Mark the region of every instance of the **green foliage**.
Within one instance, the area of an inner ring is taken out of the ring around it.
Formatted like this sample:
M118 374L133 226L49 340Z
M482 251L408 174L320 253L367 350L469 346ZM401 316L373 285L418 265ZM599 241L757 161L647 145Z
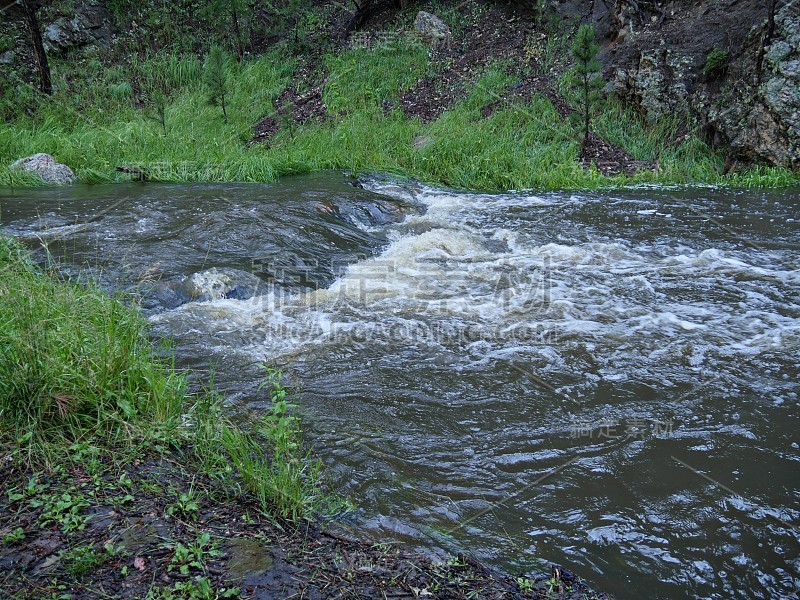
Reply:
M578 90L580 96L581 110L584 116L582 149L589 142L590 123L592 109L599 99L599 91L604 85L600 74L601 65L597 57L599 46L595 41L595 30L592 24L582 23L578 30L571 46L571 52L575 63L572 70L573 78L573 84Z
M593 25L586 23L582 23L579 28L572 43L571 48L572 55L576 62L574 70L579 75L590 75L598 71L601 66L597 58L597 54L599 50L599 45L595 41L595 30Z
M297 54L309 48L308 37L316 24L316 13L310 10L314 5L306 0L286 0L274 6L273 10L278 22L278 33L286 38L290 51Z
M195 491L192 486L188 492L178 494L176 501L169 505L166 510L167 515L172 516L178 515L184 518L188 518L193 520L197 519L199 508Z
M218 590L214 589L209 577L198 576L193 579L186 581L181 581L177 582L170 588L157 588L150 591L145 600L219 600L231 598L238 598L241 592L240 588L225 588Z
M728 68L729 52L715 48L708 54L704 67L703 72L706 79L711 80L716 79L724 75Z
M135 56L131 57L130 69L134 78L143 81L145 89L158 89L166 93L172 93L178 90L192 85L200 81L203 74L202 65L197 57L193 55L178 55L170 53L158 53L142 60Z
M334 510L333 499L322 496L319 490L319 463L311 459L308 453L303 450L299 417L289 411L297 407L289 402L287 390L282 385L280 372L265 367L268 379L262 387L268 388L273 407L271 413L245 430L234 426L219 413L219 406L215 402L198 406L195 433L197 459L203 461L205 471L230 485L240 484L258 499L265 514L276 514L289 519L307 518L321 510Z
M531 71L546 76L551 76L557 71L558 66L570 56L570 45L567 37L563 32L553 33L544 33L534 32L526 42L525 53L526 61L531 63Z
M217 556L221 553L211 541L210 533L204 532L198 537L196 541L186 546L180 543L175 546L174 553L169 565L168 571L178 570L182 575L188 575L191 570L197 570L206 571L206 560Z
M395 49L348 49L323 61L328 75L322 98L328 113L336 118L283 128L268 144L248 146L254 122L274 112L274 103L288 84L294 63L278 52L230 66L226 81L227 122L219 118L219 109L209 104L205 86L201 86L202 65L195 56L154 55L149 58L132 58L130 70L108 69L97 75L103 84L92 84L76 105L63 89L39 105L33 116L20 115L13 123L0 124L0 185L26 186L43 184L39 179L23 172L9 172L7 165L20 157L44 150L74 169L83 182L98 183L128 178L113 171L116 164L145 167L151 180L181 182L206 181L270 182L280 176L322 169L379 170L402 174L435 184L483 190L597 188L648 182L668 183L691 181L750 186L798 183L798 176L787 170L764 168L720 178L724 157L698 140L674 142L675 120L648 123L614 100L592 105L592 128L638 158L661 161L659 172L644 171L633 178L605 178L582 168L576 160L581 150L572 125L556 113L546 96L536 95L528 103L502 102L487 119L481 116L481 107L494 102L515 80L492 67L470 87L470 92L437 120L426 125L386 107L430 70L426 50L415 43L399 44ZM108 96L108 85L129 76L142 109ZM153 127L154 112L147 95L150 80L165 93L165 126ZM564 94L578 107L580 87L569 93ZM431 142L415 148L414 139L423 136Z
M163 134L166 138L167 133L166 120L167 97L160 89L153 89L149 95L149 101L152 113L151 116L161 126Z
M3 544L11 544L25 539L25 533L24 528L18 527L12 531L3 535L2 540Z
M52 524L59 524L64 533L84 530L91 516L82 514L83 509L90 506L81 493L64 493L59 496L48 499L39 518L38 523L40 527L46 527Z
M0 35L0 54L7 51L13 49L15 45L15 41L13 37L9 35Z
M116 100L130 100L133 96L133 91L130 83L126 81L125 82L110 84L108 88L109 95Z
M428 65L427 49L420 43L398 41L393 46L378 47L373 50L358 48L335 56L331 55L327 56L325 62L330 73L324 92L324 101L328 111L334 115L360 110L382 114L384 101L397 99L406 90L425 75Z
M42 273L32 265L17 243L5 238L0 238L0 363L0 432L17 437L30 434L29 445L58 439L71 441L96 436L122 441L129 437L137 417L146 417L148 430L177 426L186 383L149 346L146 323L142 317L95 287L65 283Z
M534 22L541 26L548 24L548 19L554 17L549 5L548 0L530 0L531 7L533 12Z
M203 79L207 92L209 103L215 106L220 106L222 110L224 120L227 124L226 98L228 73L229 67L229 60L223 49L219 45L214 45L207 54L203 68Z
M76 577L80 577L88 573L105 562L105 557L95 549L94 544L74 548L62 553L65 570L70 574Z
M205 14L216 20L221 20L226 21L229 25L228 29L232 39L232 46L235 50L238 58L241 61L244 55L244 51L246 43L242 32L241 19L250 16L244 12L249 13L249 4L241 0L211 0L204 10Z

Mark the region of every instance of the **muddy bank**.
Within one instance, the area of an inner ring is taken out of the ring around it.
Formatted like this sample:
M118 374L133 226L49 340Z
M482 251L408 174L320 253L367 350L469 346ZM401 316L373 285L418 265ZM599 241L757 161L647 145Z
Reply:
M63 467L48 476L21 469L5 454L0 474L5 493L0 499L0 596L16 598L144 598L329 598L340 597L365 598L605 598L576 577L554 565L550 574L510 576L493 571L463 553L443 563L389 544L373 544L329 533L313 522L292 522L265 516L254 502L232 496L212 481L183 469L179 456L150 456L125 467L97 460L88 448L71 448L70 453L89 452L79 458L86 467Z

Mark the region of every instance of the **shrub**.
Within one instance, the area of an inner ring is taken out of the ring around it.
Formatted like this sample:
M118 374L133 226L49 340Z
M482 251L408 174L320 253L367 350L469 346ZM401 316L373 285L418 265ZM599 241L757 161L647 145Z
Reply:
M715 48L708 54L703 71L704 75L707 80L714 80L724 75L728 68L729 52Z

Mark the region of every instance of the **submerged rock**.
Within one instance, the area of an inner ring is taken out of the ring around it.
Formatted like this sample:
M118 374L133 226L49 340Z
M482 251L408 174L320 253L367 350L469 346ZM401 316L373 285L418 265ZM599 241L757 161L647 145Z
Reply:
M51 155L44 153L38 153L32 156L20 159L11 164L9 168L13 170L21 170L38 175L41 179L47 183L55 185L67 185L75 183L77 178L74 172L67 166L63 164L57 163Z
M198 301L205 301L226 298L243 300L250 298L257 294L262 285L262 280L254 274L231 268L215 268L192 274L181 282L180 290L189 300Z

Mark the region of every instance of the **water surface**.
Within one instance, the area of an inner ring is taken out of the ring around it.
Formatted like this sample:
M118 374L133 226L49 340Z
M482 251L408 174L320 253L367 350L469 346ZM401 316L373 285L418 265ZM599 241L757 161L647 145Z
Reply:
M642 189L596 194L469 194L373 178L360 190L337 174L321 174L268 185L127 185L0 192L2 226L44 257L42 245L72 273L87 269L109 287L135 291L157 334L174 338L180 363L202 370L214 365L216 383L230 396L233 410L264 411L258 364L277 363L300 390L309 442L327 464L333 487L359 504L358 517L342 525L374 540L398 539L433 553L470 549L482 561L513 572L538 570L540 559L558 562L620 598L787 597L800 588L798 360L800 356L800 209L797 190L746 192L700 188L676 191Z

